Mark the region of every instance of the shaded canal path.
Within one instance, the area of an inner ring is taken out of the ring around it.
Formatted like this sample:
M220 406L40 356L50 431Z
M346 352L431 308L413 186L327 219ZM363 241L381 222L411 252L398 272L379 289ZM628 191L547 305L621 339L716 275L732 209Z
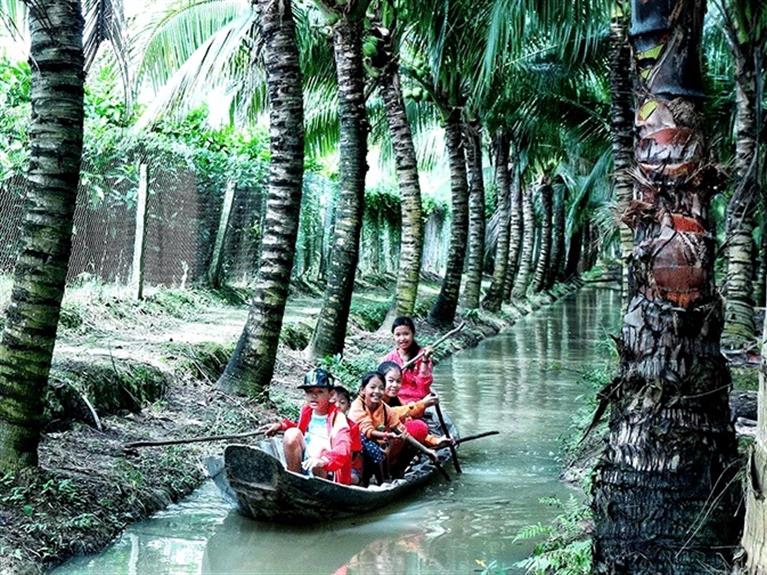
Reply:
M543 497L569 498L571 491L559 481L559 436L569 431L570 417L584 402L579 396L587 390L579 383L581 371L613 362L608 334L618 332L621 294L608 290L583 289L523 319L506 332L481 343L477 348L459 353L435 367L435 387L460 430L466 435L490 429L500 429L501 435L466 444L460 451L464 474L450 485L438 480L417 497L369 516L311 528L289 528L260 524L241 517L224 502L210 482L186 500L128 529L114 545L98 556L78 558L54 571L57 575L91 573L157 574L161 573L367 575L471 573L482 570L478 561L509 567L529 554L535 542L512 540L522 527L551 520L557 510L538 502Z

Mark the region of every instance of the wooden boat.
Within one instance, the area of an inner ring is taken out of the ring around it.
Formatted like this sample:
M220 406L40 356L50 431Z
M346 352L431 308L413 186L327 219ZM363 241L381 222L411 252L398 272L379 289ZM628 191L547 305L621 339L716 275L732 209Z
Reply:
M361 514L401 500L407 494L429 482L439 473L437 467L425 456L419 455L410 466L402 478L365 488L338 484L328 480L290 472L285 468L281 442L278 438L260 442L258 447L232 444L225 448L223 464L209 461L208 466L212 477L224 494L237 505L240 513L257 520L296 524L315 522ZM450 461L450 450L445 448L437 452L443 467ZM451 435L457 437L454 427L449 423Z

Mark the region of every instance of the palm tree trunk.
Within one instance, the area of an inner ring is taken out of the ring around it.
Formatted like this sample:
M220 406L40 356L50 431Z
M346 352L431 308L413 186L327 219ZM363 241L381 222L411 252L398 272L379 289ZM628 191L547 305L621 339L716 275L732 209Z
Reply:
M633 115L631 101L632 94L630 73L631 67L631 56L627 33L627 19L622 6L618 6L611 22L610 33L610 64L611 116L610 120L613 158L613 187L616 203L619 227L622 267L622 289L624 310L632 294L629 294L629 259L633 250L633 238L631 229L622 221L623 214L628 210L633 195L633 184L630 172L633 160Z
M753 288L754 254L752 235L754 227L754 214L758 197L756 145L756 74L754 69L753 48L741 45L741 51L736 54L736 115L735 120L736 154L735 158L736 188L729 202L727 216L727 270L724 331L723 338L728 347L740 347L753 341L755 336Z
M503 297L504 301L510 302L512 297L512 292L513 288L520 264L520 256L522 249L522 240L523 236L522 221L522 202L521 175L518 169L515 168L511 186L510 203L510 234L509 256L506 277L504 281L504 293Z
M765 498L765 487L767 475L767 402L767 376L763 369L759 373L758 422L756 436L746 469L746 507L744 529L741 545L745 551L746 563L746 571L751 575L764 575L767 564L767 498ZM761 353L763 358L767 356L767 315L764 322Z
M79 0L40 0L29 5L32 72L31 94L32 112L29 128L30 155L28 173L30 185L22 227L19 253L14 272L14 284L0 344L0 467L4 472L36 465L43 406L42 399L50 368L71 249L71 236L82 152L83 122L84 63L82 37L84 24Z
M398 66L394 62L383 75L381 88L392 145L394 150L401 202L401 244L394 312L397 316L412 315L417 297L423 245L424 228L422 214L421 192L418 176L417 160L411 130L407 119L405 105L401 88Z
M483 307L489 311L496 312L500 310L503 298L503 290L509 270L509 247L510 221L509 217L510 203L509 154L509 140L506 131L500 130L497 135L495 144L496 154L496 164L495 168L497 197L497 208L499 215L498 224L499 230L495 254L495 262L492 281L483 301Z
M340 130L340 158L339 177L340 187L334 235L328 270L328 279L322 307L307 354L316 357L332 356L343 351L355 274L359 256L359 244L364 206L368 123L365 106L364 75L362 56L362 39L363 27L361 19L350 19L343 16L334 24L333 39L338 87Z
M552 245L548 277L545 288L549 289L558 281L563 277L562 263L564 258L565 240L565 205L564 188L560 194L555 195L553 203L553 218Z
M261 35L264 47L264 60L270 107L270 169L266 203L266 215L258 270L255 282L255 291L246 323L235 350L219 383L223 388L244 394L257 395L267 391L273 372L295 253L295 242L298 232L303 180L304 142L302 78L291 10L291 0L258 0L255 5L258 12Z
M469 310L479 308L483 265L484 260L485 220L485 194L482 169L482 154L480 126L477 122L466 123L465 130L466 156L469 170L469 250L465 282L463 294L463 306Z
M517 274L512 292L512 299L525 299L532 269L533 254L535 235L535 222L532 195L532 188L527 188L522 196L522 212L521 225L523 233L522 236L522 249L520 257L519 270Z
M546 286L549 271L552 240L552 197L553 193L550 181L547 176L538 188L541 197L542 213L542 222L540 232L540 247L534 276L532 289L535 293L543 290Z
M468 188L466 170L466 165L461 126L461 108L452 108L445 119L445 138L450 169L452 216L450 243L445 275L439 294L429 313L429 322L435 325L451 324L455 317L465 256L468 233Z
M702 91L699 59L705 0L681 3L632 1L632 40L640 84L640 99L637 103L635 157L639 172L628 222L634 232L632 275L636 291L629 304L619 344L620 374L600 393L602 407L611 406L608 442L595 470L592 507L595 519L594 572L616 574L696 574L723 569L739 535L736 516L738 459L728 400L731 379L719 347L722 320L721 301L714 283L715 236L708 204L718 176L709 168L701 118Z
M565 278L568 280L578 275L579 271L579 265L582 258L583 249L584 227L580 226L573 231L570 238L567 256L567 262L565 268Z

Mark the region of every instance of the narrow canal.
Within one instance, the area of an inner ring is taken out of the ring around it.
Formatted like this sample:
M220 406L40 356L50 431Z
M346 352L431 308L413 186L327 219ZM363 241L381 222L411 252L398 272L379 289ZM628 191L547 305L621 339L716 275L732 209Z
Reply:
M129 528L109 549L97 556L78 558L53 571L58 575L93 573L158 574L240 574L387 575L468 574L482 571L482 564L510 568L509 573L524 573L515 563L529 555L536 541L513 541L520 528L550 520L558 511L539 501L544 497L568 498L573 491L559 481L559 437L569 431L570 418L583 403L581 395L587 391L579 381L583 370L613 362L608 334L618 332L620 294L610 290L584 289L519 321L509 330L443 362L435 368L435 388L463 435L494 429L501 430L501 435L464 444L460 451L464 474L449 484L438 479L424 491L398 505L364 517L311 528L290 528L257 523L237 515L209 482L183 502Z

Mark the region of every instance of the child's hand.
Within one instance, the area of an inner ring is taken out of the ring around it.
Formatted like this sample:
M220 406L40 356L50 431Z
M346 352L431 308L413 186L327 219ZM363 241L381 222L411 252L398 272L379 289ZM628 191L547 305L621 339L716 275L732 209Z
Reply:
M421 349L423 361L427 362L430 360L433 350L434 349L430 346L426 346Z
M281 430L281 422L277 422L269 424L269 423L260 426L257 431L261 432L270 437L274 435Z
M433 392L423 398L424 406L428 408L429 407L439 404L439 400L438 396L434 393Z
M327 466L328 460L324 457L309 457L301 463L304 470L310 470L315 471L323 469Z
M455 445L455 439L442 436L444 437L439 437L439 441L435 447L436 449L440 449L451 446L451 445Z

